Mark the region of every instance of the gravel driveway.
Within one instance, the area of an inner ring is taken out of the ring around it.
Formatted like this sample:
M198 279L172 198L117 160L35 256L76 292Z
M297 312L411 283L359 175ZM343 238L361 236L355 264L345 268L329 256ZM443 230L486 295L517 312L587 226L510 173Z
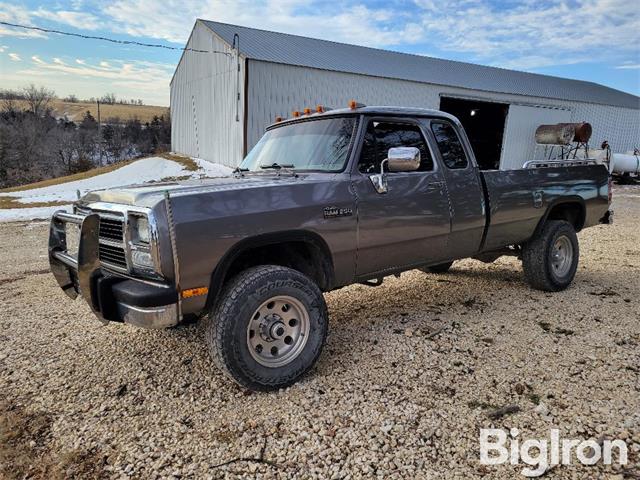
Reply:
M328 342L315 370L299 384L274 394L252 394L239 389L216 370L205 349L202 324L191 324L164 331L146 331L123 325L100 326L83 301L70 302L47 271L46 250L47 224L0 223L0 478L112 477L161 478L214 478L243 476L265 478L519 478L523 465L484 466L479 463L479 428L519 428L521 438L548 438L550 428L560 428L561 438L625 439L630 448L627 467L561 465L546 473L545 478L639 478L640 452L640 187L618 187L614 195L615 225L594 227L580 234L581 262L574 285L565 292L550 294L531 290L523 283L520 262L508 257L487 265L471 260L457 262L448 274L436 275L414 271L386 280L382 287L352 286L326 295L331 318Z

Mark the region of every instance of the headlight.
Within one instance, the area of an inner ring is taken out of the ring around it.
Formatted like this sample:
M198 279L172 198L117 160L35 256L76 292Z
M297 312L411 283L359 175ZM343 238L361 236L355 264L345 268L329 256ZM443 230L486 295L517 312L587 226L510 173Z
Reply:
M147 216L132 216L131 219L131 239L134 244L150 244L150 237L149 222Z
M149 219L145 214L137 213L129 213L129 238L130 258L134 273L146 274L159 274L157 260L154 256L155 249L157 246L152 235Z

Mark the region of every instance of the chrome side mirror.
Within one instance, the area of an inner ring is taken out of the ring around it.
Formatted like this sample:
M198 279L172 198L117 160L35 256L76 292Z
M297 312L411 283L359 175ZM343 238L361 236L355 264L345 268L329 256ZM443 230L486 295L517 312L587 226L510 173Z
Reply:
M396 147L388 150L387 158L389 171L392 172L406 172L418 170L421 161L419 148L413 147Z
M388 150L387 158L381 162L381 170L379 174L370 175L370 179L374 187L378 193L383 194L388 192L387 177L385 173L385 162L388 166L388 171L393 172L404 172L415 171L419 168L421 159L419 149L415 147L396 147Z

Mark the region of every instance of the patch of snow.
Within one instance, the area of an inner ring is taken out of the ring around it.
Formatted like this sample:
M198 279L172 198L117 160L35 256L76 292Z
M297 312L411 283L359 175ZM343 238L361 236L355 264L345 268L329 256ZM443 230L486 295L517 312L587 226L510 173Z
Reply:
M81 196L92 190L121 187L129 185L161 180L168 177L183 177L188 176L192 178L215 177L231 175L232 169L228 167L201 159L194 159L199 168L195 171L186 170L180 163L160 157L148 157L134 162L107 173L80 180L34 189L9 193L2 193L0 196L8 196L16 198L18 202L27 204L37 202L74 202L77 198L77 190ZM0 221L23 220L48 217L56 210L64 208L65 206L41 207L13 209L0 209Z
M198 158L191 158L198 166L202 171L205 177L222 177L227 176L231 174L232 170L231 168L220 164L210 162L206 160ZM196 178L202 173L199 171L194 173Z
M40 219L50 219L54 212L58 210L65 210L70 212L72 206L70 203L69 205L65 205L49 207L38 207L14 209L0 209L0 222L18 221Z

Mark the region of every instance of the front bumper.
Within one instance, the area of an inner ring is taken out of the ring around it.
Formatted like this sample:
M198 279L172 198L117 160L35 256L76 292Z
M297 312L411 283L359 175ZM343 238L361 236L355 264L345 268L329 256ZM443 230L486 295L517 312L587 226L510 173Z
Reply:
M48 250L51 271L64 292L74 300L79 294L85 299L93 312L103 324L110 321L123 322L146 328L164 328L178 324L180 318L180 311L178 303L178 295L175 288L162 284L129 278L104 270L101 265L99 257L99 238L100 216L94 213L84 216L59 211L53 214L51 221ZM67 252L66 223L78 224L80 230L77 257Z

